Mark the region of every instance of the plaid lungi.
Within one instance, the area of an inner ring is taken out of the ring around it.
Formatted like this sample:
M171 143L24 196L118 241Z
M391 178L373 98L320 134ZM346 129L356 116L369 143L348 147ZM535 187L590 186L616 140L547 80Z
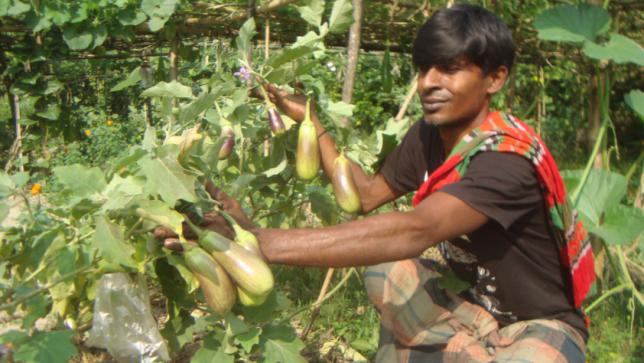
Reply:
M585 358L585 342L579 333L564 321L543 319L522 321L500 328L495 318L481 306L469 302L439 286L440 274L432 269L432 260L409 259L370 267L364 273L367 294L381 315L380 339L376 362L390 363L443 362L550 362L583 363Z

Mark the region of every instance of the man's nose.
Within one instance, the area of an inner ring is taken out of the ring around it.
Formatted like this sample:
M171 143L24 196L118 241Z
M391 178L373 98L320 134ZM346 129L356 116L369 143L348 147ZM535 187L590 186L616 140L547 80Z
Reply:
M418 91L421 92L429 90L433 88L439 87L440 83L441 76L441 72L435 67L431 67L424 71L420 71L418 77Z

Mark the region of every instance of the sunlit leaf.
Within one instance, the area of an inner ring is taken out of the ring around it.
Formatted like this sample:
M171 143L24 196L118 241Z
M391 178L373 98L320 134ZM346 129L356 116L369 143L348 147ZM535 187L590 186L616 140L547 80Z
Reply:
M109 90L112 92L116 92L131 86L138 84L138 82L140 82L142 78L141 79L140 67L136 67L129 75L126 79L118 83L113 87Z
M632 241L644 231L644 214L641 209L623 205L612 205L605 213L600 225L590 223L586 225L589 232L597 235L610 244L616 244L620 245L628 243Z
M120 177L119 175L115 175L106 187L103 193L106 201L101 208L101 211L106 212L123 208L135 198L143 193L143 186L146 181L142 178L133 176L129 176L125 178Z
M93 44L94 36L91 30L85 27L67 26L63 32L63 38L66 43L70 49L75 50L81 50L89 48Z
M642 120L644 120L644 93L640 90L635 89L630 91L629 93L625 95L625 102L639 115Z
M200 97L181 110L178 118L180 122L184 123L189 122L193 122L198 121L197 118L201 113L210 108L213 107L214 102L218 96L217 94L209 93L203 93Z
M578 43L586 41L594 41L598 35L605 33L609 29L611 22L610 14L600 6L584 4L576 5L559 5L544 11L535 18L534 25L538 32L539 38L546 40Z
M609 41L605 44L600 45L593 42L585 42L583 48L584 53L591 58L602 60L611 60L618 64L627 63L633 63L644 67L644 49L637 43L631 39L620 34L612 33Z
M195 188L196 177L186 174L180 164L174 159L167 157L165 158L144 158L138 162L146 179L144 190L151 195L160 195L163 200L170 205L174 205L177 200L181 199L192 202L196 201Z
M321 0L305 0L303 6L296 6L296 7L302 18L308 23L316 27L320 26L325 6L325 1Z
M138 11L131 9L126 9L120 12L117 16L118 21L123 25L128 26L135 26L140 24L144 22L147 18L144 12Z
M236 38L236 42L237 48L244 59L250 50L251 52L251 42L256 33L256 27L255 23L254 18L250 17L242 26L239 31L238 37Z
M66 331L35 332L30 338L18 345L16 350L13 355L13 360L36 363L67 362L78 353L76 348L72 341L75 331Z
M626 193L627 182L625 177L616 173L601 169L593 169L590 174L580 196L577 206L577 210L588 218L594 225L599 225L602 214L610 207L619 203ZM561 173L566 183L566 190L571 194L578 184L582 174L580 169L575 171L564 171Z
M78 164L74 164L70 165L57 167L53 169L53 173L57 180L76 197L83 198L99 192L103 190L107 184L103 173L98 167L89 167Z
M346 32L353 22L353 8L351 0L336 0L333 5L332 11L329 20L329 32L334 33L342 33Z
M261 337L261 344L264 349L264 363L306 363L306 361L299 353L304 347L304 343L297 337L293 329L288 326L282 326L268 325L264 327L264 331Z
M10 4L7 10L7 15L12 16L17 16L25 13L28 12L31 8L30 4L24 2L20 0L13 0L11 6Z
M119 226L110 222L103 216L95 216L96 230L93 241L94 246L102 257L109 262L122 265L127 267L136 268L136 264L132 258L134 251L133 247L125 242L123 234Z
M202 346L197 351L190 361L193 363L234 363L234 356L224 353L224 347L221 343L223 337L217 337L213 332L204 337Z
M167 82L162 81L150 88L142 92L141 96L146 97L165 97L188 98L192 98L192 91L190 87L183 85L177 81Z

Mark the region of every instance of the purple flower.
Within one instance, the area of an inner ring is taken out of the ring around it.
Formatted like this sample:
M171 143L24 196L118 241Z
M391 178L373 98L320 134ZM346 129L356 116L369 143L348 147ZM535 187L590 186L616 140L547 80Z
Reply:
M240 67L238 71L234 73L234 76L239 77L239 78L245 80L243 81L247 81L249 80L251 75L249 70L248 69L244 67Z

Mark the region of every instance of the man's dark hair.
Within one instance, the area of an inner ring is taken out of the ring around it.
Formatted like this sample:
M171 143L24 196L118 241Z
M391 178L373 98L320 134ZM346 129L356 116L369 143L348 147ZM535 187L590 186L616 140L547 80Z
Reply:
M433 66L446 67L455 62L461 56L482 68L484 75L504 64L510 71L514 60L514 46L511 34L507 27L498 17L482 7L466 4L459 4L449 8L440 10L433 14L423 25L420 29L414 43L412 52L414 65L425 71Z

